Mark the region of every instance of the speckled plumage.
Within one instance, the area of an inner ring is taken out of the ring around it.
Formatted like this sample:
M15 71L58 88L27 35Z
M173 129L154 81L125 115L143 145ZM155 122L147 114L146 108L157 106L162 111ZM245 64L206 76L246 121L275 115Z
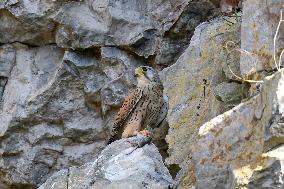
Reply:
M142 74L137 78L138 82L137 88L129 93L127 97L126 97L122 106L117 114L114 124L112 132L112 136L109 143L115 140L120 138L124 138L137 135L141 131L145 129L148 126L153 128L158 126L162 122L166 116L168 109L168 102L167 97L163 95L163 86L158 76L157 72L150 67L146 67L148 72L154 72L153 79L151 80ZM148 74L150 79L152 78L152 74Z

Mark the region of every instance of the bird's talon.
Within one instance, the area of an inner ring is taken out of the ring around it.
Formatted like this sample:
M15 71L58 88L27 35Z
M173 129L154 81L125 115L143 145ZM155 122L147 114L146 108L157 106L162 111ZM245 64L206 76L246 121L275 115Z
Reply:
M150 137L151 133L150 132L146 130L142 130L141 132L140 130L138 134L142 135L146 137Z

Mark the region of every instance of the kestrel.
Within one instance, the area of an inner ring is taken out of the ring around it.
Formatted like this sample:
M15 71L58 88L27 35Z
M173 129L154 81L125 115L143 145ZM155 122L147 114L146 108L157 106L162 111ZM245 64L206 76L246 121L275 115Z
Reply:
M148 66L141 66L135 69L135 76L138 82L137 88L129 93L125 99L122 106L116 116L110 139L108 143L120 138L125 138L141 134L145 136L149 136L149 131L145 130L148 127L153 128L158 127L165 118L167 114L168 108L168 99L166 95L163 95L163 86L157 72L152 68Z

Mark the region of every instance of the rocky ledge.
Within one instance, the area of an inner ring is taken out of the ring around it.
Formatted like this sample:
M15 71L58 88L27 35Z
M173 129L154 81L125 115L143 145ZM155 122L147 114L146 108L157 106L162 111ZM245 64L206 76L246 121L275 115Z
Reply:
M168 189L173 187L174 181L169 173L162 160L162 158L154 144L150 143L149 138L141 136L133 137L116 141L112 143L104 149L98 157L98 158L91 162L85 164L80 167L72 167L59 171L52 176L43 184L38 189L99 189L103 188L108 189L120 189L124 188L135 189L142 189L146 188L157 189Z

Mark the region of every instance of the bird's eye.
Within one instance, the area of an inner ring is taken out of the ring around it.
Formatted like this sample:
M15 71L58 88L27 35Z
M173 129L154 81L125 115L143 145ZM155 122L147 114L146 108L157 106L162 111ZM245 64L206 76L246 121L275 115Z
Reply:
M147 68L146 67L142 67L142 69L145 73L147 70Z

